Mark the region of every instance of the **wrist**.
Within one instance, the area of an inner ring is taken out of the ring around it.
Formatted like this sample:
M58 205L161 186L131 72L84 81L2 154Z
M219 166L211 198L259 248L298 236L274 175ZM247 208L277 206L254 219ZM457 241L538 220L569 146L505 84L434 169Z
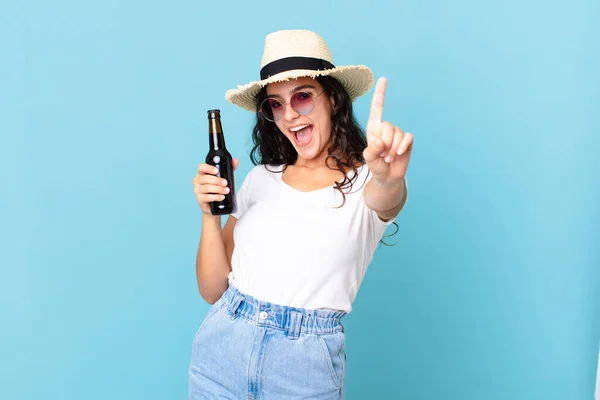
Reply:
M399 179L390 179L382 181L378 180L374 175L372 179L374 185L382 189L389 190L396 190L404 188L405 184L405 177L403 177Z
M203 212L202 215L203 222L209 224L218 224L220 227L221 223L221 216L219 215L212 215L211 213L207 213Z

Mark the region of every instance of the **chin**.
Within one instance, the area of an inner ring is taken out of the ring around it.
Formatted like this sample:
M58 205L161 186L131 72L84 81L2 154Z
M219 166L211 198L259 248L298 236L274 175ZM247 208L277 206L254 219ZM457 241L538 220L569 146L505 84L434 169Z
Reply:
M298 155L298 156L306 160L311 160L316 159L328 150L324 149L326 148L320 148L314 147L316 148L309 148L311 149L303 148L300 149L296 148Z
M298 157L303 159L306 160L311 160L316 158L317 156L318 155L313 153L315 152L298 152Z

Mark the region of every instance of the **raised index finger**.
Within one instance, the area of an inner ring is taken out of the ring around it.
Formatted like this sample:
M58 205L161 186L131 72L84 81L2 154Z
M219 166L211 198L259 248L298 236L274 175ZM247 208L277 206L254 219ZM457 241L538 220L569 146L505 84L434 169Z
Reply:
M384 76L378 79L372 99L371 107L370 111L369 120L382 121L383 110L384 104L384 100L387 83L387 80Z

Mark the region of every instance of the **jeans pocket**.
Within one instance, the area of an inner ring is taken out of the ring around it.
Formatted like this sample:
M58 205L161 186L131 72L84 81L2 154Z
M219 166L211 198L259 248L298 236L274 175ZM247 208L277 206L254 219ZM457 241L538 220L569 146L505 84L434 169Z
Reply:
M222 299L219 299L218 301L213 304L212 305L201 324L200 325L194 336L194 339L199 335L202 330L206 325L211 318L219 311L223 303L222 304Z
M340 333L321 335L318 337L325 357L327 361L330 372L335 385L339 390L344 384L346 368L345 341L345 334L341 332Z

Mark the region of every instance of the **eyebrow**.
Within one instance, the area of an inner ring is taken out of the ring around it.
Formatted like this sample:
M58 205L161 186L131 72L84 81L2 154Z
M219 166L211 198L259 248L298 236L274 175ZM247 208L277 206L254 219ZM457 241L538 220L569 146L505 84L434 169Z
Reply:
M304 89L312 89L316 90L317 89L315 86L306 84L307 85L304 85L298 86L291 90L289 94L293 94ZM281 96L277 94L272 94L274 95L268 95L267 98L282 98Z

